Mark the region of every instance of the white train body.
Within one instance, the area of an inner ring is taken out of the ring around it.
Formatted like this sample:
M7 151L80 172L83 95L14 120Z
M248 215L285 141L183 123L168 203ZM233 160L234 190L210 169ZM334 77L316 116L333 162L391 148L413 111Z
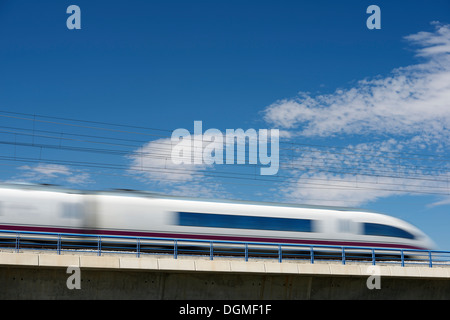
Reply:
M0 187L0 229L5 230L68 233L77 233L139 237L154 237L176 239L192 239L315 245L330 245L387 248L420 249L434 249L434 245L430 238L417 228L406 222L386 215L359 210L353 210L341 208L250 203L204 201L161 196L134 192L107 192L89 193L56 189L51 187L21 186L7 186Z

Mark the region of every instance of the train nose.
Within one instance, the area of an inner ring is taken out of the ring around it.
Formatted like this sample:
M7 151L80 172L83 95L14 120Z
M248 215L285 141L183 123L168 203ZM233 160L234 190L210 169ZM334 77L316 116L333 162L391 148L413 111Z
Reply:
M436 244L431 238L427 236L427 245L430 250L437 250L438 248Z
M436 250L438 249L436 244L430 237L423 233L421 237L421 241L422 243L424 248L430 250Z

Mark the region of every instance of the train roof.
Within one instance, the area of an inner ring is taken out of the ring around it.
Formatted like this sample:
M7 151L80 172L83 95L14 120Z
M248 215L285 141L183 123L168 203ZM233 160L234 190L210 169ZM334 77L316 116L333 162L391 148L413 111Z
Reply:
M216 199L170 195L157 193L148 191L128 189L93 190L83 190L67 188L61 186L49 184L16 183L0 183L0 188L8 189L37 190L59 192L78 194L97 194L112 195L125 196L146 197L162 199L168 199L188 201L194 201L209 202L238 204L257 205L270 206L289 207L298 208L317 209L339 211L359 212L378 213L367 209L338 206L317 205L286 203L269 202L231 199Z

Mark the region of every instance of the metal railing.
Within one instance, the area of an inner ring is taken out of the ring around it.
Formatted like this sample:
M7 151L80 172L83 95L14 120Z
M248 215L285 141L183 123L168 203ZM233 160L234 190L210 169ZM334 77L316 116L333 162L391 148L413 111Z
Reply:
M281 263L285 260L305 260L313 264L319 260L339 262L345 265L349 263L386 264L396 264L404 267L408 265L426 265L430 268L436 266L450 266L450 251L400 249L345 246L306 245L296 244L228 241L217 241L190 239L118 236L104 235L37 232L0 230L0 248L19 252L27 250L44 250L53 251L59 254L63 252L83 252L94 253L100 256L105 253L113 253L132 254L138 257L145 255L169 255L176 259L181 255L209 256L210 260L221 257L243 259L247 261L251 259L274 259Z

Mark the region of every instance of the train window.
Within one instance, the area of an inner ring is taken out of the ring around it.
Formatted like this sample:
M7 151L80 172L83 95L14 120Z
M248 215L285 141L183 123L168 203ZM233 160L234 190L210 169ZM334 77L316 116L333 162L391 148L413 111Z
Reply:
M372 223L363 223L363 233L366 235L384 236L391 237L396 237L410 239L414 239L415 237L414 235L409 232L399 228L387 225Z
M74 219L80 219L82 216L82 205L79 203L62 203L61 217L65 218Z
M269 217L249 216L231 215L183 212L178 212L178 224L184 226L210 227L215 228L228 228L247 229L270 230L284 231L305 232L313 232L313 221L306 219L278 218Z
M351 221L347 219L338 219L338 232L343 233L352 233L353 231L353 226Z

